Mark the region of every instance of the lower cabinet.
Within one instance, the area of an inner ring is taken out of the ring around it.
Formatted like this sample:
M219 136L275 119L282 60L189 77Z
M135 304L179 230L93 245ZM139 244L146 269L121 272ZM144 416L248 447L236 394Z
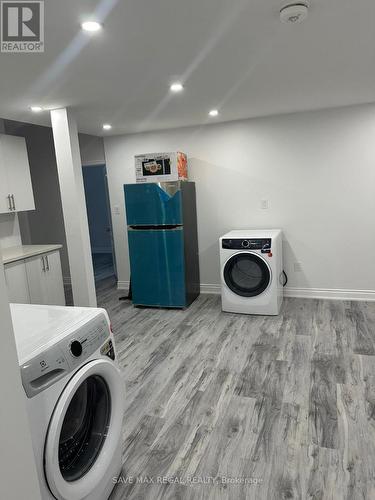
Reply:
M20 261L22 262L17 262L8 264L4 267L5 277L8 293L9 301L15 303L30 303L30 298L28 280L26 271L26 267L24 261Z
M65 305L65 299L63 282L61 265L59 251L44 254L11 264L5 265L5 272L8 288L9 300L12 302L19 302L35 304L54 305ZM17 274L18 278L17 282L11 283L11 275ZM25 280L23 283L20 276L25 276ZM6 277L9 272L9 281Z
M35 304L60 305L65 305L65 299L62 274L59 252L58 251L41 255L25 260L28 281L29 285L30 303Z

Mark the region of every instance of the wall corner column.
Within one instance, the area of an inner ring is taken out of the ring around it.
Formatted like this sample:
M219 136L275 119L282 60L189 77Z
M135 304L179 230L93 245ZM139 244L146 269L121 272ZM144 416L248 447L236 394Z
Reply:
M91 252L90 240L85 197L77 126L72 111L66 108L51 110L51 118L55 149L61 196L67 244L74 305L96 307L97 303Z

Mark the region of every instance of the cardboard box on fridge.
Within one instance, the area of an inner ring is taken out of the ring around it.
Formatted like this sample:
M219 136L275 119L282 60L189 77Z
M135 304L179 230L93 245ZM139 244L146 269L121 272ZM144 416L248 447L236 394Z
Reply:
M181 152L169 152L165 153L155 153L139 155L135 156L136 183L159 182L184 180L188 180L187 167L187 155Z

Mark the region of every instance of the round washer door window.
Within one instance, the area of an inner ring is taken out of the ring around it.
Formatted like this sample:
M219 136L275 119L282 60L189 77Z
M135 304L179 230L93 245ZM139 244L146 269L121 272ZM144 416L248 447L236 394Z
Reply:
M104 379L97 375L91 375L83 381L76 391L69 405L64 418L60 434L58 455L60 471L65 481L75 481L83 477L95 462L107 436L111 412L111 401L108 386Z
M229 289L239 296L246 297L254 297L264 292L267 288L271 279L271 274L268 264L259 255L248 252L244 252L232 256L225 265L224 270L224 280Z
M119 371L113 362L105 359L97 359L89 362L81 367L70 380L62 392L52 415L46 441L44 458L46 478L50 489L55 498L59 500L79 500L83 498L100 497L100 493L106 486L106 476L111 469L113 461L121 445L124 404L123 382Z

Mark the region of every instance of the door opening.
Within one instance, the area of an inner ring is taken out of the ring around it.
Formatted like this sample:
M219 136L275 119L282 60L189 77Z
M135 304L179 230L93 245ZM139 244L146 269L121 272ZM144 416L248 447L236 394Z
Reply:
M93 165L83 166L83 176L85 192L91 247L95 280L96 282L116 275L112 225L106 169L106 165L103 164L99 165Z

